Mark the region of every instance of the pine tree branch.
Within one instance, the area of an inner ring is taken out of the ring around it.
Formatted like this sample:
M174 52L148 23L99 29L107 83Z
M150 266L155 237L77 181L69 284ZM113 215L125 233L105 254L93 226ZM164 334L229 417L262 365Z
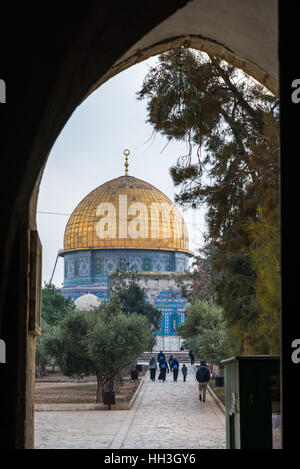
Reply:
M241 93L237 88L231 81L229 76L224 70L218 63L216 59L213 56L209 55L211 61L219 73L230 90L231 90L238 100L241 106L245 109L248 114L252 116L260 130L260 131L263 135L263 129L264 127L263 122L260 118L258 114L249 104L245 99Z

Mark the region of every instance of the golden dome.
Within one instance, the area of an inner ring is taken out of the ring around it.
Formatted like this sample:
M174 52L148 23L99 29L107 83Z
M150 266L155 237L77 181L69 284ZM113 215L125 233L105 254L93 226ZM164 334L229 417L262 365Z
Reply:
M66 226L64 237L64 248L62 252L90 249L152 249L188 252L188 236L183 218L176 207L165 194L150 184L134 177L125 175L111 180L101 185L88 194L78 205L71 215Z

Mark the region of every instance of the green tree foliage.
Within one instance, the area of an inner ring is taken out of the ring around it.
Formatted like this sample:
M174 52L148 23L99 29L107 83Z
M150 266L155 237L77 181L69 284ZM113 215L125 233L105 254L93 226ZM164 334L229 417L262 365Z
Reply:
M178 328L178 332L185 340L185 347L191 348L197 356L210 362L218 364L224 359L231 355L232 351L237 352L238 346L232 346L233 342L229 334L224 321L221 308L211 301L194 299L186 311L186 322Z
M46 376L46 366L50 364L52 359L51 355L46 351L45 343L49 334L51 334L51 327L46 324L42 317L42 336L36 338L36 353L35 357L36 365L36 377L42 376Z
M58 324L58 322L64 318L70 308L74 308L71 301L71 298L66 298L60 293L60 289L56 287L56 286L49 282L50 283L46 283L42 289L42 317L49 326L53 326Z
M111 300L119 302L121 308L126 314L133 313L140 314L146 316L154 331L159 329L161 317L161 311L154 307L153 305L146 303L144 290L136 283L138 277L133 273L129 273L117 272L112 275L110 281L110 296Z
M79 312L69 311L67 315L59 324L53 336L48 338L46 344L47 352L54 355L61 370L66 376L96 375L98 384L96 402L102 402L104 391L113 391L114 381L117 373L138 357L148 346L152 336L146 316L134 314L127 315L120 309L116 311L114 303L108 303L92 310Z
M261 332L262 339L266 343L271 354L280 354L280 254L280 234L278 225L274 221L269 218L264 216L262 210L260 210L257 222L249 222L249 231L252 242L249 249L249 255L256 272L256 291L255 306L259 312L258 321L258 327Z
M150 324L153 326L154 330L158 330L159 328L161 316L161 312L156 308L150 304L146 303L145 298L145 294L143 290L136 284L130 284L127 288L122 290L117 294L117 298L120 303L122 311L127 314L132 313L140 314L146 316Z
M199 203L206 203L208 207L208 219L211 235L218 238L226 226L234 221L247 218L248 214L253 214L262 195L263 188L278 187L278 182L274 174L278 174L278 99L243 73L223 61L203 53L197 53L190 49L183 48L159 55L159 65L151 69L145 78L142 88L138 93L138 99L148 98L148 120L156 130L167 136L168 139L187 140L189 153L178 158L177 163L170 171L175 185L183 187L177 199L180 203L195 206ZM197 151L193 154L193 145Z
M209 243L214 249L211 266L217 274L214 279L217 303L223 307L226 321L243 345L244 352L270 350L272 332L278 331L279 325L278 314L265 307L264 314L261 307L263 301L278 305L278 296L275 291L276 280L268 290L273 299L264 300L266 292L262 278L262 270L267 270L257 263L264 243L258 244L254 234L260 231L260 213L269 221L274 232L278 232L278 217L279 195L278 179L279 167L279 100L264 88L241 71L221 60L186 48L180 48L160 55L158 65L149 71L140 90L137 95L138 99L147 99L148 120L155 130L166 136L168 140L184 140L187 144L187 153L178 157L177 163L169 169L175 185L181 189L175 200L181 204L196 208L201 204L207 207L208 236ZM262 327L263 320L267 324L274 321L274 328ZM278 256L277 244L269 249ZM272 278L276 278L276 272L272 272ZM272 237L270 243L278 242Z
M46 366L52 363L52 369L54 369L55 361L53 355L49 354L45 346L48 338L53 336L55 328L63 318L67 315L70 310L74 309L70 298L66 298L61 294L59 289L54 284L45 282L44 286L42 289L42 301L41 322L42 336L36 339L36 376L46 374Z
M57 327L52 329L52 334L49 334L45 342L46 349L48 353L55 357L57 363L62 373L67 376L87 376L95 373L94 365L86 353L82 340L87 334L89 327L89 320L88 313L81 311L69 311L63 320L59 323Z
M216 302L222 306L224 318L227 325L234 334L241 345L244 353L250 353L251 349L250 344L254 345L258 343L259 332L257 325L259 311L255 308L254 301L256 293L255 287L256 279L256 275L249 258L246 254L241 251L234 253L226 248L226 243L223 252L217 251L217 264L222 263L218 279L215 284L216 296ZM267 353L266 349L262 350L257 349L255 353Z
M216 274L212 266L212 255L213 250L212 246L205 245L201 248L199 248L194 256L190 269L186 276L191 281L191 285L187 286L183 282L179 282L178 286L181 290L182 296L188 300L196 298L202 300L211 300L215 298L214 282Z

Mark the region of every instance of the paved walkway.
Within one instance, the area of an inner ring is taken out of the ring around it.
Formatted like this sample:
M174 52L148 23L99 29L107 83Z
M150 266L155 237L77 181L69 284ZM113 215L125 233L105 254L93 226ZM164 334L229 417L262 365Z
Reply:
M225 435L225 416L208 392L205 403L198 400L198 387L195 378L195 374L189 364L187 381L183 383L181 370L177 382L173 382L173 375L169 373L165 382L156 381L152 382L149 378L149 373L146 374L138 396L131 410L117 411L43 411L35 413L35 448L63 448L67 449L82 448L96 449L100 448L111 449L173 449L222 449L226 448Z

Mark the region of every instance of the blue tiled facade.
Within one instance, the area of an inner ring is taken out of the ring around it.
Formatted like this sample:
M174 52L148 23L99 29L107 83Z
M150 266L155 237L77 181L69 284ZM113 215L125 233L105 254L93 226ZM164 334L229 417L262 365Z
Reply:
M160 329L157 335L176 336L176 327L183 323L185 319L185 313L184 315L186 301L185 300L178 291L172 291L168 290L166 291L161 291L157 297L154 304L155 307L162 311L162 316Z
M95 295L103 301L107 301L108 297L108 279L110 274L117 270L143 272L152 273L183 272L188 269L188 263L189 255L185 253L171 251L111 249L113 250L86 250L63 253L64 261L64 285L60 292L66 297L71 297L73 301L83 294L90 293ZM157 291L157 295L153 304L162 311L161 328L157 334L165 336L176 336L175 327L181 324L185 319L184 313L185 305L185 300L177 290L166 289L162 291Z

